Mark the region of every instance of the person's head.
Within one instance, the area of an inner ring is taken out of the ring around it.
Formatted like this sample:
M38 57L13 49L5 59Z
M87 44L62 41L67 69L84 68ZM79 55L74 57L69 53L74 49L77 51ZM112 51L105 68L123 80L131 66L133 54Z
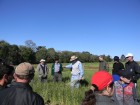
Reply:
M74 62L77 61L78 57L74 55L72 57L71 55L70 62Z
M16 82L29 83L31 79L32 80L33 79L35 71L33 66L29 63L25 62L21 63L17 66L15 70L14 77Z
M114 62L119 62L119 57L118 56L114 56Z
M99 92L103 95L110 96L112 96L114 91L113 86L113 78L111 74L103 70L101 71L99 71L94 74L93 75L91 81L92 86L94 87L94 91L98 91Z
M99 56L99 61L103 61L104 59L102 55Z
M82 101L81 105L95 105L96 104L96 100L95 95L93 91L94 90L89 89L91 90L89 90L85 92L85 96L83 100Z
M4 86L10 83L11 83L11 82L13 78L14 67L7 65L4 65L0 66L0 85Z
M125 57L126 57L126 61L129 62L133 61L133 54L132 53L128 53Z
M112 96L114 91L113 86L113 79L111 75L112 74L107 73L109 72L103 71L99 71L94 74L93 75L91 81L92 86L91 89L85 92L85 96L83 100L82 99L82 104L80 105L96 105L96 96L95 92L96 92L100 95L108 96L108 97Z
M45 64L45 60L43 59L41 59L40 62L41 64Z
M59 58L55 58L55 63L59 63Z
M132 76L133 77L132 73L128 70L121 70L119 71L120 81L122 81L122 83L124 83L129 84L131 81Z

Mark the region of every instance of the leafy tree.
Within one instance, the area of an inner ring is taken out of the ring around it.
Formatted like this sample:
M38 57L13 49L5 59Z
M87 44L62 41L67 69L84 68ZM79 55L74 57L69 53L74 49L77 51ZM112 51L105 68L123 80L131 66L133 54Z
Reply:
M39 62L41 58L42 59L45 59L46 61L47 57L47 49L44 47L40 48L39 48L38 52L37 50L35 57L36 55L36 61Z
M59 57L60 57L60 61L63 63L67 63L70 62L70 57L74 54L72 52L68 51L62 51Z
M112 60L110 56L110 55L106 56L105 55L105 59L107 62L111 62Z
M26 40L25 42L25 46L31 48L35 53L37 51L37 47L35 43L31 40Z
M9 52L9 48L10 44L5 41L1 40L3 41L0 41L0 57L6 62L10 61L8 60Z
M55 50L53 49L55 48L50 48L48 49L47 50L47 62L51 63L54 62L56 54Z
M22 60L22 61L27 62L34 63L34 56L35 58L33 50L31 48L24 46L20 46L19 49L20 49L20 53Z
M125 56L126 55L122 54L120 59L123 63L125 60Z
M81 57L81 61L85 62L89 62L90 60L90 56L92 55L88 52L82 52L80 56Z
M11 63L15 65L19 64L21 61L21 57L19 51L20 53L19 47L16 45L10 45L9 48L9 53L8 60L9 58L9 63Z

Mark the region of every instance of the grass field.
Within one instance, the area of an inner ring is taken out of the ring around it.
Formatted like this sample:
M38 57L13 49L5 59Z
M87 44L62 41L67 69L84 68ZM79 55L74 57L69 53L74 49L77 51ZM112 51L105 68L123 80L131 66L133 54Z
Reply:
M70 75L70 70L68 69L64 69L63 72L63 82L59 83L54 83L52 82L52 78L50 71L48 76L48 81L45 83L41 83L39 82L37 72L36 73L34 80L31 84L31 87L32 85L34 91L38 93L44 98L44 99L46 103L49 99L51 104L48 105L80 105L80 103L82 99L84 96L84 92L90 88L90 81L91 77L94 73L95 72L98 70L98 63L84 63L83 65L85 72L84 70L85 74L84 72L84 77L89 83L89 85L87 86L83 86L78 89L71 90L70 86L69 85L71 74ZM110 73L112 68L112 63L108 64L110 65ZM49 69L51 72L51 64L48 64L49 68ZM140 80L138 83L138 87L140 87ZM34 65L35 67L36 69L36 65ZM140 90L139 88L139 92L140 94ZM65 65L67 64L62 64Z

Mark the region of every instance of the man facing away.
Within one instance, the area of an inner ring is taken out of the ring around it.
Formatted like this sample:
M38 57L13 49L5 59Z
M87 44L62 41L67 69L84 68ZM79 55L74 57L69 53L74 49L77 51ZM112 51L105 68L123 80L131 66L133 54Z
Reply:
M109 67L108 63L104 60L103 56L99 56L99 71L102 70L109 71Z
M8 88L4 89L1 91L0 92L0 105L44 105L44 101L42 97L36 93L34 92L33 92L32 88L29 84L31 80L32 80L34 76L34 71L35 73L33 66L29 63L25 62L20 64L16 67L16 69L14 75L15 82L11 83L11 86Z

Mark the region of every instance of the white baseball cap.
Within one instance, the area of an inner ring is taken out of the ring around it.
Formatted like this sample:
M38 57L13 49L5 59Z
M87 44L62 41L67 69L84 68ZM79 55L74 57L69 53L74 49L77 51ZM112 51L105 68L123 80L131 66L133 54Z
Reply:
M126 58L132 56L133 58L133 54L131 53L129 53L125 56Z

